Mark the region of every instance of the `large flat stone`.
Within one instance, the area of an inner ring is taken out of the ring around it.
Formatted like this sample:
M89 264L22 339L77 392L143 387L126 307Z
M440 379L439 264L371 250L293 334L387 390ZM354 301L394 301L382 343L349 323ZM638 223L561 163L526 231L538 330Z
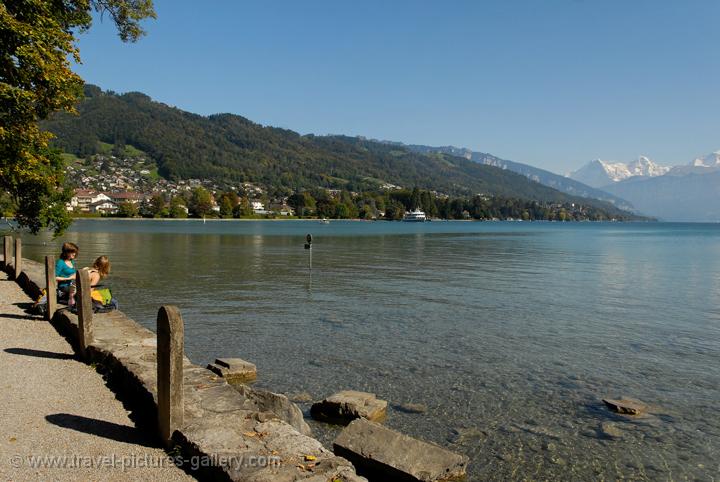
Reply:
M423 441L418 440L373 422L363 419L357 419L348 425L336 439L333 446L335 454L352 461L359 473L373 480L412 481L431 482L461 479L465 475L469 460L467 456L461 455Z
M387 412L387 401L379 399L373 394L365 392L346 390L337 393L323 400L312 405L311 410L311 416L317 420L346 425L356 418L363 418L377 422L384 420Z
M213 364L209 364L207 368L225 379L230 384L253 382L257 377L257 371L256 367L253 363L237 358L217 358Z
M299 407L289 400L287 396L269 391L258 389L245 385L233 384L233 388L242 394L248 405L258 412L271 412L277 415L277 417L289 424L303 435L312 436L312 432L307 422L305 422L303 414Z

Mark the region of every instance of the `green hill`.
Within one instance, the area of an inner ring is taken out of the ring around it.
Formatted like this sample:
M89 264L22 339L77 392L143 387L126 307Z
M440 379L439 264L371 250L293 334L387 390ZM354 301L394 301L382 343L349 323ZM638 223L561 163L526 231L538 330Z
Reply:
M419 153L403 147L385 144L354 137L301 135L289 130L259 125L241 116L230 114L200 116L154 101L142 93L128 93L119 95L88 84L85 98L78 106L79 116L61 114L44 123L44 127L56 134L55 144L66 152L81 157L100 152L105 142L117 146L131 145L145 152L157 163L160 175L168 179L203 178L230 185L240 182L253 182L263 184L281 192L320 187L345 189L357 191L376 189L382 184L388 183L405 187L419 187L457 196L472 196L478 193L551 202L580 202L601 207L609 212L617 212L616 208L606 203L571 196L529 180L525 176L443 153Z

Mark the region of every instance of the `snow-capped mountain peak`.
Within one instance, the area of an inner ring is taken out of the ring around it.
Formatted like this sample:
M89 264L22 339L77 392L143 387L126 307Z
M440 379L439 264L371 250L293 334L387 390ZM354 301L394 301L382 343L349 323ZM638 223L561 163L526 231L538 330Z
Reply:
M619 162L615 163L601 160L602 159L597 159L593 162L601 166L610 180L616 182L631 176L632 175L627 165Z
M628 167L631 172L632 176L637 176L652 177L664 175L670 170L670 167L662 166L654 162L646 156L640 156L637 160L628 164Z
M689 165L693 167L720 167L720 151L715 151L705 156L697 158L690 162Z
M663 175L668 172L670 168L656 164L652 160L645 156L640 156L638 159L629 163L615 162L610 162L599 159L592 161L578 170L570 173L569 177L593 187L601 187L633 177L653 177Z

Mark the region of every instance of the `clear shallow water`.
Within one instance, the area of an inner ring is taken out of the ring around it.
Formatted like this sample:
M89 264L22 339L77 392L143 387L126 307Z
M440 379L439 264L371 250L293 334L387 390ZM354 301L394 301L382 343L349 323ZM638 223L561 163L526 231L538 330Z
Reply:
M159 304L177 304L186 323L186 352L198 364L220 356L240 356L258 364L260 386L287 393L308 392L315 400L342 389L368 390L392 403L425 403L428 412L413 415L391 408L386 425L471 456L470 479L719 479L720 471L720 225L680 224L594 224L437 222L421 224L370 222L214 222L78 221L64 239L81 246L80 263L86 266L98 254L107 254L114 263L109 282L125 313L153 330ZM627 419L607 412L601 397L633 396L653 405L651 416ZM61 241L26 236L24 254L35 259L57 251ZM303 243L307 232L315 235L311 276ZM329 445L337 431L313 423L316 434ZM602 423L611 423L618 437L603 436Z

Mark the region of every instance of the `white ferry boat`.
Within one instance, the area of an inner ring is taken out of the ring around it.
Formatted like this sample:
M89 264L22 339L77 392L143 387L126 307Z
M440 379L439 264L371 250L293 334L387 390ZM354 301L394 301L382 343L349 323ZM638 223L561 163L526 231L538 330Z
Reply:
M403 218L403 222L423 222L427 221L426 214L419 208L409 212L406 212Z

